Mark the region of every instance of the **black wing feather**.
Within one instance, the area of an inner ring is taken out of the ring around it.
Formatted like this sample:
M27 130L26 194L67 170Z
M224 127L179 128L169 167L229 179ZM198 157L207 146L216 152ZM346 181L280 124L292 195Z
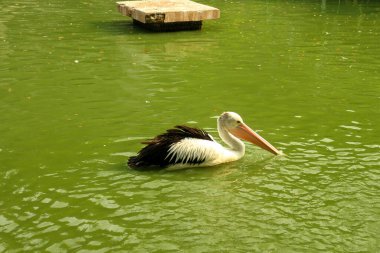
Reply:
M147 144L144 148L140 150L137 156L130 157L128 161L128 165L133 168L140 169L138 168L153 169L161 169L173 164L176 159L172 157L168 158L167 156L171 145L175 144L185 138L191 138L202 139L206 140L213 141L212 137L205 131L197 128L193 128L186 126L180 125L168 130L164 133L159 135L152 139L142 142L143 144ZM199 160L189 161L187 163L194 164L201 164L204 160ZM177 161L177 163L181 163L184 161Z

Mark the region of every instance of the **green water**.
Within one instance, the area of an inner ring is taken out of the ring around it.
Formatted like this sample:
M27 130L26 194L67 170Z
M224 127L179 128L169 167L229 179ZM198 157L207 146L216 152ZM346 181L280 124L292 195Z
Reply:
M380 3L373 1L368 3L301 1L219 1L205 0L200 2L221 8L221 20L205 22L202 31L167 33L150 33L133 26L131 21L116 11L114 1L23 1L3 3L0 16L0 252L380 252L380 151L380 72ZM215 117L224 111L237 111L248 124L289 156L277 158L248 144L245 157L241 161L205 169L191 169L174 172L136 172L126 166L126 160L143 146L139 142L177 124L187 124L205 128L217 138Z

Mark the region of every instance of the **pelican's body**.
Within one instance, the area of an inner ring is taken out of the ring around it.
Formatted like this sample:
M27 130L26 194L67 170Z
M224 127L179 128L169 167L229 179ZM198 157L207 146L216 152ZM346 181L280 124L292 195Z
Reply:
M209 134L202 130L185 126L177 126L173 129L167 130L167 132L143 143L147 144L137 155L130 158L128 162L129 166L135 168L164 168L168 167L175 168L198 166L212 166L223 163L235 161L243 157L245 153L245 145L239 138L246 140L267 150L275 154L281 154L278 150L247 126L239 115L233 112L224 112L218 119L218 131L220 138L228 145L227 149L215 141Z

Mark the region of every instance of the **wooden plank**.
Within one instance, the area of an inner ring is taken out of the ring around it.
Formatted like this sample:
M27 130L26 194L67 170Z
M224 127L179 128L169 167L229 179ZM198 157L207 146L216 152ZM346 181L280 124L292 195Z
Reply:
M201 4L188 0L145 0L141 1L125 1L117 2L118 9L123 15L128 16L142 23L161 23L184 22L201 21L211 19L216 19L220 17L220 13L219 9L209 6Z

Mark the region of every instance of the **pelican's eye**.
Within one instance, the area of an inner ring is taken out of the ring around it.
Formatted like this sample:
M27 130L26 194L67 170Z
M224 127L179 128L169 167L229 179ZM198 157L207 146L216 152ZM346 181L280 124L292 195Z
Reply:
M239 124L243 123L242 122L238 120L236 123Z

